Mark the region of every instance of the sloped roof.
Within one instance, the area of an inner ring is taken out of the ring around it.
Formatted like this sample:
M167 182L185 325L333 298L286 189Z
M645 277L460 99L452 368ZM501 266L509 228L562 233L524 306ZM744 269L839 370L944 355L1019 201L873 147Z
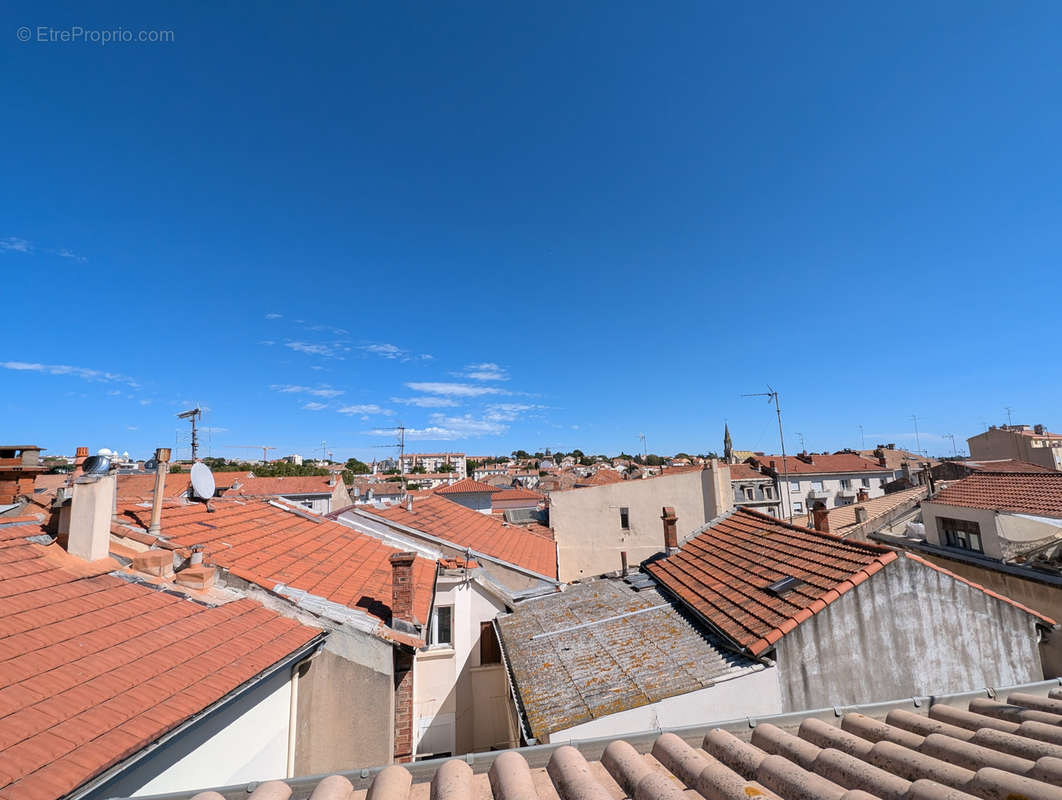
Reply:
M854 454L842 453L840 454L809 454L812 464L793 456L786 456L784 462L788 475L881 472L892 471L874 461ZM783 457L779 455L753 456L759 464L768 466L772 460L776 462L776 470L780 476L783 472Z
M510 488L498 490L492 495L492 502L516 500L535 500L540 501L545 499L545 495L522 487L514 487Z
M885 459L887 468L894 471L901 468L904 462L915 464L927 463L931 466L937 465L940 461L913 452L902 449L884 447L857 451L863 458L876 462L878 452L882 453Z
M312 642L321 632L279 615L245 599L211 607L106 574L119 566L112 560L88 563L68 555L57 545L35 544L26 537L42 534L39 522L0 526L0 797L24 800L48 800L65 795L258 676L261 672Z
M1029 473L1047 473L1056 472L1051 468L1016 459L980 460L969 459L959 462L975 471Z
M443 495L456 494L481 493L493 493L498 491L498 488L489 484L478 481L472 478L466 478L452 484L435 489L435 493Z
M867 521L872 521L891 512L907 503L914 501L926 496L928 487L922 486L888 494L862 502L834 508L827 511L829 524L831 533L843 533L844 528L856 525L856 508L862 508L867 511Z
M1062 517L1062 472L1049 472L1040 474L1003 472L976 472L948 486L927 502L966 507L1052 517Z
M762 473L757 469L746 463L737 463L728 465L730 470L731 480L748 480L752 479L759 480L771 480L771 477Z
M754 661L726 650L718 639L706 635L653 588L637 592L622 580L598 580L569 585L564 592L520 602L512 613L499 616L497 622L530 730L535 738L591 720L710 686L720 681L762 668Z
M119 501L149 500L153 497L155 477L153 472L143 474L117 474L117 497ZM186 492L190 484L190 471L176 473L167 473L164 486L164 498L175 498ZM223 472L219 471L213 473L217 489L225 489L231 486L234 481L244 482L250 473L245 471Z
M647 568L666 588L753 656L764 652L790 630L896 558L897 554L877 545L843 540L836 536L794 526L741 507L727 517L701 530L672 556L650 563ZM795 577L804 582L780 597L765 587L786 577Z
M210 513L203 504L163 508L162 531L165 545L182 550L202 544L206 560L224 568L236 576L271 590L281 584L313 594L349 608L360 608L388 624L391 618L392 570L388 556L398 551L379 540L324 517L312 517L292 509L280 508L264 500L239 502L215 499ZM413 565L414 612L419 622L426 623L434 585L434 561L417 556ZM150 508L127 509L124 515L146 528L150 520Z
M617 470L606 468L600 468L593 475L586 479L581 479L577 481L577 485L586 487L606 485L625 481L623 477Z
M252 497L278 496L304 494L330 494L336 489L335 485L328 485L331 478L328 474L318 476L293 476L259 477L241 479L239 487L229 489L226 495L236 495Z
M520 526L504 524L490 515L466 508L434 492L415 498L412 513L402 504L382 508L358 507L358 511L395 522L447 541L461 547L466 547L556 580L557 572L555 543L542 536L529 532Z

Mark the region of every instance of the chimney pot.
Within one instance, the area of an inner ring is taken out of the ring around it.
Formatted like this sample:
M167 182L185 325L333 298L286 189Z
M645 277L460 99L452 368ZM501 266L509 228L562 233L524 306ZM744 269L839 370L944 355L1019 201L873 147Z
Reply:
M624 578L628 575L628 555L626 551L621 551L621 573Z
M855 510L855 518L857 524L861 524L866 522L868 517L867 509L863 507L857 507Z
M407 512L412 513L413 511L413 505L414 499L412 495L408 495L406 502L406 508Z
M857 493L857 502L865 502L870 499L868 493L865 488L860 488Z
M665 556L669 556L675 553L678 549L677 524L677 516L673 507L663 507L661 518L663 522L664 538L664 548Z
M878 456L877 460L880 467L885 468L887 467L887 460L885 455L882 454Z
M814 528L818 531L825 532L829 532L830 528L828 516L828 510L824 507L820 505L813 509Z
M68 552L90 562L108 557L110 531L116 486L116 477L112 474L103 475L79 478L74 482L69 525Z

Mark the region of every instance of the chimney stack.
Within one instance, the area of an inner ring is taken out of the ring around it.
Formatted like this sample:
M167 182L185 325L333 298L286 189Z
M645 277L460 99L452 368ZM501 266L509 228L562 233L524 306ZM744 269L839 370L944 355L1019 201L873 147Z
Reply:
M626 551L621 551L621 573L622 577L626 577L628 574L628 556Z
M869 494L865 488L860 488L857 493L857 502L865 502L869 500Z
M71 506L67 549L71 555L90 561L107 558L109 554L109 540L116 483L115 474L82 476L74 481Z
M83 474L83 464L89 454L87 446L78 446L76 450L74 462L74 466L75 466L73 475L75 479L79 477Z
M677 516L673 507L663 507L661 518L663 522L664 538L664 548L665 556L672 556L678 549L677 524Z
M413 513L413 505L414 499L412 495L407 495L406 504L406 509L408 513Z
M856 524L864 524L867 520L868 516L866 508L862 507L856 507L855 514Z
M155 452L156 470L151 517L148 533L152 535L160 535L161 510L164 493L165 478L171 453L170 448L157 448Z
M823 532L829 532L830 530L828 515L828 510L824 507L819 506L813 509L814 528L818 531Z
M878 456L877 460L880 467L887 468L887 462L886 457L883 453Z
M392 615L391 628L416 634L418 623L413 614L413 581L412 577L413 565L416 557L414 552L405 551L391 554L389 558L392 570L392 601L391 605Z

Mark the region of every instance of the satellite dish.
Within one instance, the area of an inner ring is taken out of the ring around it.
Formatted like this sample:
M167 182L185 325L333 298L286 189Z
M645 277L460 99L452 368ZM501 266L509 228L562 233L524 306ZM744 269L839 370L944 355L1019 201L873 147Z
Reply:
M190 477L192 489L196 497L205 500L210 499L214 497L216 487L214 478L210 469L203 462L196 462L192 467L190 473Z

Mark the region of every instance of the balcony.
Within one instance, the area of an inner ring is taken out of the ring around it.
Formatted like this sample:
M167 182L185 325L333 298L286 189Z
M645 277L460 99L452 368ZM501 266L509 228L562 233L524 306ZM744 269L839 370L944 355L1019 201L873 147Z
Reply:
M828 500L831 496L831 492L823 488L816 489L812 487L809 491L807 496L809 500Z
M845 488L842 484L838 491L838 495L843 496L855 496L859 490L853 485Z

